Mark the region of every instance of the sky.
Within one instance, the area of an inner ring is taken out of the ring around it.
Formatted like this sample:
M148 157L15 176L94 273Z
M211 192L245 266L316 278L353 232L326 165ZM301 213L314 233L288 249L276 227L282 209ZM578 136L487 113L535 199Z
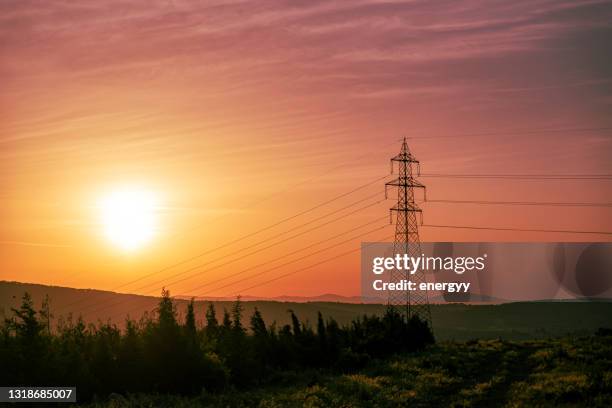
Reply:
M429 201L422 204L424 218L420 233L422 241L566 242L611 240L610 235L458 229L427 226L438 225L581 231L612 231L610 207L564 207L435 202L439 200L612 203L611 180L484 179L445 177L465 174L612 175L612 53L612 4L608 1L206 1L110 1L69 2L2 1L0 12L0 279L158 295L163 285L173 293L198 296L254 295L258 296L338 294L359 294L359 252L359 242L392 240L393 228L387 217L393 199L384 200L384 176L389 174L389 158L398 152L403 136L420 162ZM156 195L156 234L146 246L126 253L105 239L98 206L102 199L120 189L143 189Z

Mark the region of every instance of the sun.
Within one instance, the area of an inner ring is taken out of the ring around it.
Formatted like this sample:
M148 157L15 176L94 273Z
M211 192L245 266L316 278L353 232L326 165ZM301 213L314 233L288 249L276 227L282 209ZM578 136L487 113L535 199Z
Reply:
M157 198L152 192L138 189L124 189L111 192L102 198L98 204L104 234L113 244L126 251L131 251L141 248L151 241L155 234L157 225Z

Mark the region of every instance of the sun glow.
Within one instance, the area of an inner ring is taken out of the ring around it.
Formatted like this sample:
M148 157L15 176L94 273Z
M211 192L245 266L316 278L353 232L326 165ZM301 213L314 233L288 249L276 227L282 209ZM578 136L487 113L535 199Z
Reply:
M132 251L140 248L147 244L155 236L157 220L157 199L155 195L148 191L133 189L113 191L101 199L99 205L101 220L105 236L114 244L126 251Z

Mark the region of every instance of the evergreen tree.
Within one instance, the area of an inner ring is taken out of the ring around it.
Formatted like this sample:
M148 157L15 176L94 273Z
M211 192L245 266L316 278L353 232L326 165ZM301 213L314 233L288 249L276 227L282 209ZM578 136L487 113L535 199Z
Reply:
M216 334L219 324L217 320L215 307L213 303L211 302L208 306L207 310L206 311L206 329L212 333Z
M19 309L11 308L11 309L14 314L13 318L7 321L9 327L13 329L18 337L25 339L27 341L31 341L39 335L42 329L42 327L36 317L36 312L34 308L33 302L30 294L26 292L23 296L21 305Z
M321 313L319 310L318 314L317 325L317 335L319 343L319 356L323 361L327 360L327 356L328 352L327 348L327 336L325 324Z
M47 335L50 336L51 334L51 321L53 317L50 306L50 299L48 294L45 294L39 314L41 317L41 322Z
M301 325L299 320L295 314L293 310L289 310L291 317L293 332L294 336L297 338L301 337L302 330L301 329Z
M197 331L194 298L188 303L184 324L178 324L175 305L168 291L164 289L156 311L156 318L143 317L138 324L128 319L124 333L111 324L85 325L81 316L74 323L70 314L67 319L60 317L56 333L49 331L51 315L50 301L46 298L39 313L34 308L31 296L24 293L20 307L12 309L12 315L0 329L0 358L3 368L0 372L0 385L54 385L73 384L78 387L80 400L89 401L95 394L102 398L112 392L131 393L165 393L195 395L205 390L215 391L229 383L235 386L251 386L272 379L278 370L301 370L309 368L330 367L341 370L352 370L362 367L372 357L383 357L391 353L420 350L435 340L426 322L414 317L408 320L391 308L382 316L363 316L342 327L332 318L326 320L318 312L315 332L310 324L301 322L293 311L289 310L291 322L277 330L274 324L267 327L260 311L256 308L250 319L249 332L244 329L242 320L243 306L239 297L229 312L224 310L222 326L217 321L214 305L209 303L206 313L206 330Z
M242 321L243 305L239 296L234 303L232 307L232 328L237 332L244 332L244 329L242 325Z
M162 291L162 296L159 303L157 311L158 311L158 320L160 329L164 330L168 330L173 328L177 326L176 313L172 299L170 297L170 292L164 288Z
M189 337L195 338L196 334L196 324L194 308L194 298L191 299L187 306L187 311L186 315L185 326L186 332Z
M29 293L25 292L22 298L22 302L19 309L11 308L14 316L6 321L9 330L15 333L14 367L17 371L18 377L12 380L22 381L22 384L28 380L38 383L45 380L46 371L45 366L47 356L46 351L47 345L41 335L43 328L37 318L32 299ZM1 366L5 366L4 362Z
M224 331L228 332L231 331L232 327L232 321L231 317L229 313L225 308L224 310L222 326L224 330Z
M266 326L261 314L256 307L254 313L251 319L251 329L255 337L267 337L268 333Z

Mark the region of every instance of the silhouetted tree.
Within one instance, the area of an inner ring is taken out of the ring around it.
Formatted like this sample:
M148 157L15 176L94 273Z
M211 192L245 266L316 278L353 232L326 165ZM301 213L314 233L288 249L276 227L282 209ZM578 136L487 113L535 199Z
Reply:
M29 293L25 292L23 296L21 304L19 308L11 308L14 316L6 321L7 326L9 331L14 333L15 337L14 347L12 349L15 358L14 367L18 374L18 379L23 377L23 381L29 379L37 383L45 379L45 367L47 356L46 350L48 339L44 339L42 335L43 327L37 318L32 299Z
M33 302L30 294L26 292L23 296L21 305L19 309L11 308L12 312L14 313L14 317L7 322L9 327L14 330L17 336L27 341L31 341L39 336L42 327L36 317L36 312L34 308Z
M50 306L50 299L48 294L45 294L39 314L41 317L41 323L49 336L51 335L51 321L53 317Z
M214 305L210 303L206 311L206 327L197 328L194 298L188 303L184 324L178 322L175 304L168 291L164 289L154 316L141 318L138 323L128 319L123 332L109 322L86 326L81 318L59 317L56 331L50 330L51 310L49 298L45 299L40 311L36 312L30 294L24 294L20 307L12 309L12 314L0 328L0 385L76 385L79 391L79 400L85 401L114 392L135 393L142 392L198 394L205 390L213 391L224 387L228 382L236 386L249 386L272 380L278 371L325 367L343 371L361 367L372 357L383 357L391 353L419 350L435 340L427 324L415 317L408 320L393 309L388 309L383 316L363 316L342 327L332 318L326 319L318 312L315 332L308 321L303 322L289 309L291 324L284 325L277 331L275 324L267 326L260 311L256 308L250 319L249 332L243 327L243 306L239 297L229 312L224 310L222 325L217 320Z
M257 308L255 308L253 316L251 318L251 330L255 337L267 337L268 334L265 323L263 319L261 314Z
M222 324L222 328L227 332L231 331L232 327L232 321L231 317L229 313L225 308L224 310Z
M299 320L295 314L293 310L289 310L290 315L291 317L293 333L296 338L300 338L302 330L301 329L301 325Z
M215 307L213 303L210 303L206 311L206 331L209 337L214 337L218 334L218 330L219 324L217 320Z
M243 305L239 296L234 303L232 309L231 318L232 316L232 328L237 332L244 332L244 329L242 325L242 321Z
M172 330L177 326L176 313L172 300L170 297L170 292L164 288L162 291L162 295L157 309L158 315L158 320L160 329L165 330Z
M195 340L196 334L196 323L194 307L194 298L191 299L187 306L187 310L185 322L185 327L186 333L189 338L194 338Z
M317 334L319 345L319 358L322 363L328 360L329 356L327 340L327 336L325 323L322 314L319 310L317 318Z

